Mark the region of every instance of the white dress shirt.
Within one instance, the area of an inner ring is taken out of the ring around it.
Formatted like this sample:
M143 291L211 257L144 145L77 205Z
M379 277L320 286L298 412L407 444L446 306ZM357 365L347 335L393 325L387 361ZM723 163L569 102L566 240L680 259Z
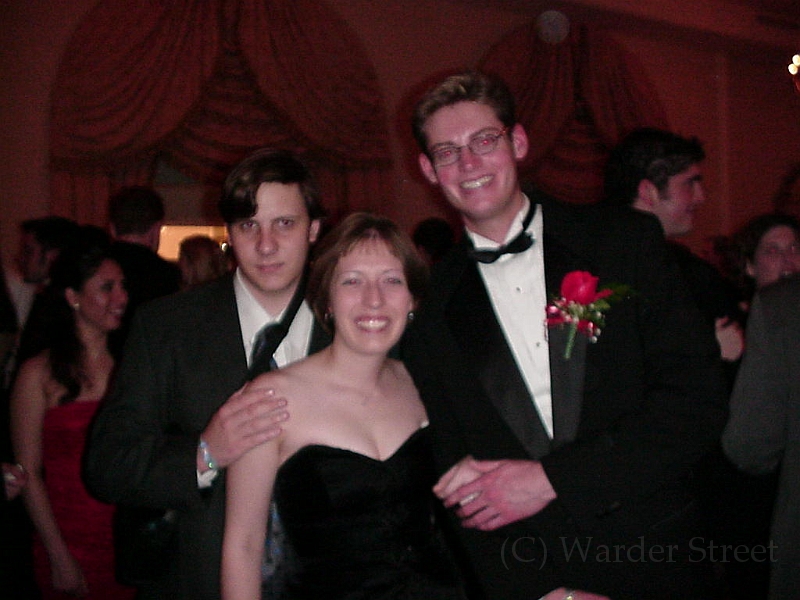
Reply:
M245 353L249 364L254 342L257 335L265 325L278 322L283 314L270 315L255 298L244 283L240 270L237 269L234 279L234 288ZM286 336L276 350L273 356L278 366L283 367L307 356L314 320L313 314L305 300L299 308Z
M492 264L478 263L478 267L487 289L496 315L527 387L532 396L543 425L551 438L553 434L553 421L549 354L545 322L547 298L544 264L543 239L543 217L541 207L537 205L535 215L527 229L533 236L534 243L527 251L517 254L505 254ZM521 232L524 218L531 202L526 198L525 205L515 218L503 243L508 243ZM468 230L466 231L476 249L494 249L502 245Z

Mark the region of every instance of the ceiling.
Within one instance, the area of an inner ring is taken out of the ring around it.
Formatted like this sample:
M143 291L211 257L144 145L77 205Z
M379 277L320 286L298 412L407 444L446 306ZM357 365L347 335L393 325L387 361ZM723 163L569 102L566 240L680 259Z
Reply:
M787 50L793 53L800 52L800 0L588 0L454 0L461 2L482 5L491 4L509 10L537 14L545 10L577 9L581 12L588 11L602 19L602 15L613 15L612 19L622 17L635 19L643 22L673 26L680 29L722 36L738 43L743 41Z
M795 0L730 0L742 3L757 11L771 12L796 21L800 20L800 4Z

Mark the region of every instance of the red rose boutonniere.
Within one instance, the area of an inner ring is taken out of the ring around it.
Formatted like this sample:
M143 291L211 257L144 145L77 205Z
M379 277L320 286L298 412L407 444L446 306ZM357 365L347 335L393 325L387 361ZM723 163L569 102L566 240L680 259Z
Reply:
M568 340L564 355L564 359L569 359L573 348L576 334L580 332L587 336L592 343L596 342L605 324L605 311L609 310L611 302L618 299L627 293L627 287L623 286L610 287L597 290L598 278L586 271L572 271L564 277L560 290L560 296L553 299L546 309L546 323L548 327L563 326L568 327Z

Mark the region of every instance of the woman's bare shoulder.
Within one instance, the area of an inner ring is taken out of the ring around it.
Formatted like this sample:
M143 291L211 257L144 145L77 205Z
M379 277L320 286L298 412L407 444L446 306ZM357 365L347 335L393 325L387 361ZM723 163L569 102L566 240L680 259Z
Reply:
M18 404L23 399L26 404L38 399L37 404L43 403L43 408L48 408L57 405L60 397L67 391L60 383L53 379L48 351L44 351L28 359L20 367L16 376L12 393L12 401Z
M15 379L14 390L24 390L27 395L34 389L44 391L56 383L52 377L49 353L47 350L28 359L20 365Z

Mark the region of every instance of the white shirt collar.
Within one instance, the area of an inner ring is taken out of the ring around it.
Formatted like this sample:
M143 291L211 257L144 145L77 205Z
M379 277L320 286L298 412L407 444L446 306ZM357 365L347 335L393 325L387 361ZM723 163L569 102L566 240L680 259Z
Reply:
M262 305L258 302L248 287L244 280L241 270L237 268L234 279L234 289L242 334L247 349L249 350L256 335L264 325L278 321L280 315L274 316L264 309Z
M244 281L241 271L237 268L234 278L234 289L245 354L249 362L255 337L265 325L277 322L281 319L285 310L277 315L271 315L255 298ZM287 336L281 343L274 356L277 363L281 367L302 358L307 354L314 322L314 316L307 303L303 302L290 326Z
M522 230L522 225L531 203L527 196L523 194L524 204L514 218L502 244L496 242L468 229L465 229L467 235L470 239L476 249L495 249L513 240ZM536 240L538 235L535 230L534 223L540 215L537 214L529 226L527 230L533 234L533 239ZM537 213L540 213L538 206Z

